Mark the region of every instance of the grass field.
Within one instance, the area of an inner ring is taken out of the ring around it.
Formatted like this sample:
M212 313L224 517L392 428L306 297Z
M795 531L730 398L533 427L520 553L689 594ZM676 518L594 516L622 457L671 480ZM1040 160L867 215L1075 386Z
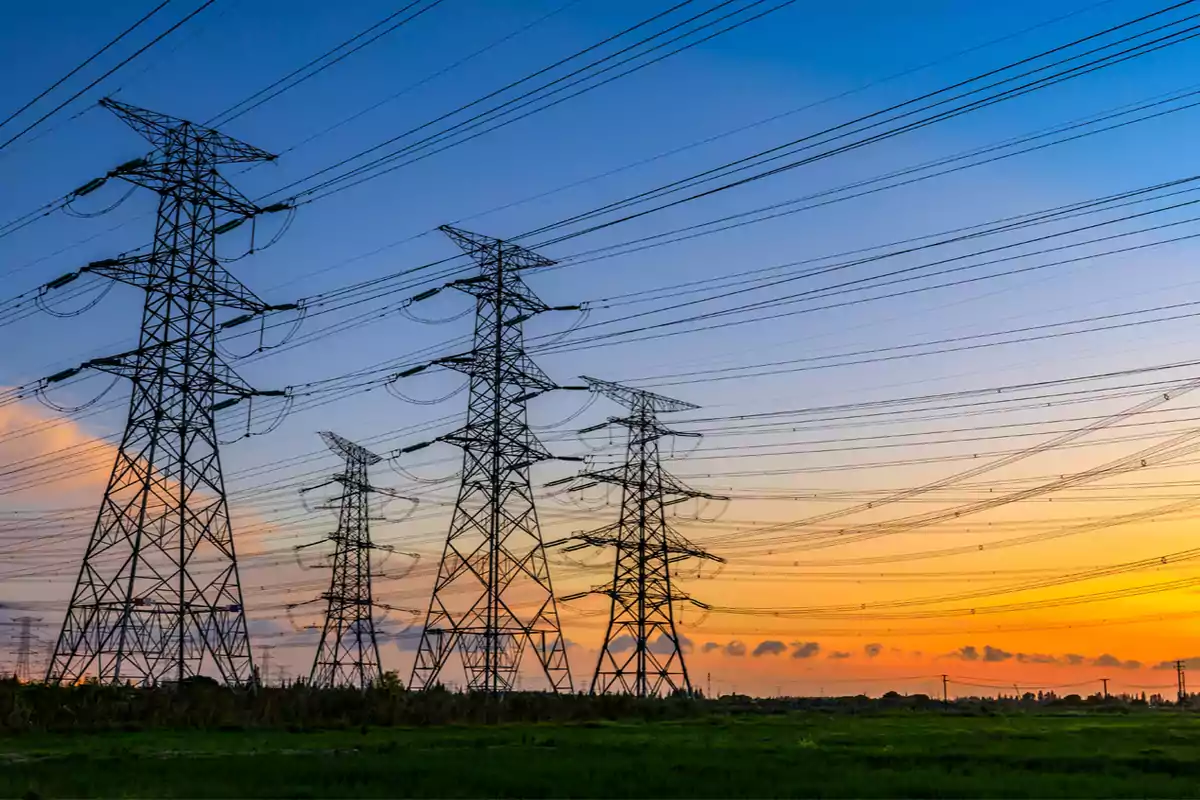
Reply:
M420 796L473 797L731 797L814 796L851 797L1200 797L1200 717L1167 713L1125 715L947 717L931 714L868 716L799 714L642 723L521 724L490 727L403 728L312 732L162 732L20 736L0 739L0 795L56 797L387 797Z

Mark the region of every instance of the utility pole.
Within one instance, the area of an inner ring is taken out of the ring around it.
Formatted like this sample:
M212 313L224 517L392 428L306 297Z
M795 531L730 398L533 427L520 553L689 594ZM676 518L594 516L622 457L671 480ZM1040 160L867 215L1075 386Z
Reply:
M524 271L554 264L551 260L508 242L442 225L441 229L480 266L479 275L447 284L476 298L474 348L465 354L439 359L435 364L459 371L468 376L470 396L465 426L437 439L463 448L462 480L410 682L415 689L433 687L453 650L460 651L470 691L511 692L523 652L531 648L553 692L572 691L572 683L547 558L534 503L529 473L532 464L553 458L528 427L526 401L559 387L526 355L522 323L533 316L552 310L578 310L578 306L551 307L536 297L521 278ZM404 454L429 445L424 442L399 451Z
M692 690L674 616L675 603L688 602L702 608L708 608L672 586L671 564L690 558L723 561L692 545L667 525L665 507L697 497L720 499L684 486L661 467L658 441L665 436L687 435L668 429L658 421L658 414L696 409L695 405L639 389L583 376L590 390L624 405L629 414L586 429L581 434L615 424L629 429L624 465L604 470L582 472L577 477L551 483L575 482L573 489L580 490L605 482L622 488L622 508L617 523L574 537L566 552L594 546L615 548L615 565L611 584L564 598L568 600L594 593L611 598L610 616L591 686L591 693L625 693L645 697ZM630 641L630 648L618 646Z
M1106 677L1107 678L1100 678L1103 686L1103 697L1106 701L1109 699L1108 684L1110 679Z
M344 458L344 471L333 476L332 481L342 485L342 494L335 501L339 506L338 530L326 539L335 543L330 588L323 596L327 603L325 621L310 675L310 685L320 688L351 686L364 690L381 680L382 672L373 614L371 551L378 548L372 544L369 529L369 495L378 491L393 497L393 492L370 485L367 469L382 460L380 456L332 432L320 432L320 436L328 447Z
M706 674L706 697L709 699L713 699L712 690L711 671Z
M941 677L943 693L943 705L948 705L948 674L942 674Z
M1187 696L1186 685L1185 663L1182 659L1175 662L1177 677L1178 703L1180 709L1184 707Z
M146 291L138 348L91 362L46 379L53 384L89 367L130 379L133 386L126 425L46 677L49 682L73 682L90 676L106 683L180 681L213 668L227 684L245 684L252 676L252 659L215 426L215 412L260 393L250 388L216 355L216 332L282 306L268 306L218 264L215 236L258 214L284 209L282 205L259 209L218 176L217 165L274 160L274 156L205 127L107 99L102 104L155 145L151 157L124 164L110 175L159 194L155 241L149 253L99 261L49 284L54 289L87 272L138 287ZM218 323L218 307L240 311L242 316ZM233 215L232 221L217 225L217 213Z

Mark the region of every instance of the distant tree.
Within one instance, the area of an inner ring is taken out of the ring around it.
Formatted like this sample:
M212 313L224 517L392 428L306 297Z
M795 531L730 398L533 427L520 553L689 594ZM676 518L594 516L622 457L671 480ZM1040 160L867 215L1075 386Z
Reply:
M383 690L388 691L402 691L404 687L396 671L387 671L382 673L381 677L378 682L378 687Z

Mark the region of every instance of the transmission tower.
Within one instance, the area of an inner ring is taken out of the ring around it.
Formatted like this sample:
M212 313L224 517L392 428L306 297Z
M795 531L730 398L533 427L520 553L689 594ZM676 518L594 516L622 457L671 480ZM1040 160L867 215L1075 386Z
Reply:
M378 682L382 675L373 612L371 553L373 549L369 531L369 494L382 491L369 483L368 468L382 460L380 456L331 432L321 432L320 436L331 450L344 458L344 471L335 475L332 480L342 486L342 494L333 501L340 508L337 531L328 539L335 544L330 587L323 597L327 602L325 621L310 676L310 684L319 687L351 686L364 689Z
M160 195L154 242L150 253L95 262L83 270L144 289L145 297L139 344L136 350L97 360L47 379L54 383L88 366L130 379L132 392L126 426L48 672L49 682L74 682L90 676L106 683L180 681L213 668L227 683L244 684L252 677L252 660L214 420L217 411L258 393L247 386L216 354L216 331L280 306L268 306L218 264L214 236L255 215L283 208L255 206L217 175L217 165L272 160L274 156L205 127L107 99L101 103L153 144L151 156L128 163L112 174ZM239 318L217 323L219 306L243 312ZM233 215L233 220L218 226L216 214Z
M583 430L588 433L614 423L628 429L625 464L609 469L583 472L579 476L552 483L574 482L576 491L603 483L622 487L621 515L616 523L575 537L567 552L592 546L613 547L616 552L612 583L603 587L563 598L569 600L597 592L611 598L610 618L590 689L592 693L618 692L640 696L655 696L692 689L674 616L674 604L685 601L706 609L672 584L671 565L689 558L722 561L686 541L667 525L665 507L697 497L720 499L684 486L661 467L658 441L666 436L696 436L669 430L658 421L658 414L691 410L698 406L645 391L584 376L590 389L627 407L629 414Z
M476 261L481 274L448 285L476 297L474 345L469 354L440 359L437 363L468 375L470 394L466 425L439 439L464 449L461 485L428 610L410 685L423 689L435 684L452 651L459 650L470 690L497 693L512 690L525 647L533 650L553 692L571 691L572 683L545 551L534 503L529 474L531 464L552 458L527 426L526 401L558 387L531 361L524 349L523 321L545 311L578 309L577 305L550 308L532 293L521 276L523 270L553 264L549 259L510 243L445 226L440 229Z
M19 626L17 641L17 654L14 675L19 682L30 682L33 678L31 660L33 639L32 626L38 620L28 616L22 616L15 619Z

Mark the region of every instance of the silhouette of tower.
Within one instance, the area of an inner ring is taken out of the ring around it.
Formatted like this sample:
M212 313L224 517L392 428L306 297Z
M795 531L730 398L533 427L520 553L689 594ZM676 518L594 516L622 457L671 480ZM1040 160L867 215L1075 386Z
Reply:
M526 401L558 387L530 359L524 349L523 322L541 312L579 307L549 307L532 293L521 277L522 270L553 264L549 259L510 243L444 226L440 229L475 259L481 274L448 285L476 297L474 347L468 354L440 359L437 363L468 375L470 396L466 425L439 438L463 449L462 480L416 658L411 685L418 688L433 686L454 649L460 651L470 690L497 693L511 690L526 646L533 650L553 692L571 690L571 678L528 472L533 463L552 458L527 426Z
M217 263L215 235L249 217L283 207L258 208L218 176L217 165L272 160L274 156L205 127L107 99L101 103L155 145L153 153L110 173L160 195L154 243L150 253L95 262L82 270L141 288L146 292L139 345L135 350L96 360L48 379L52 383L88 367L129 378L132 388L127 423L48 671L48 681L76 681L90 675L104 682L152 683L182 679L214 669L226 683L246 683L252 675L252 660L214 421L216 412L254 394L282 394L252 391L216 354L216 330L281 306L267 306ZM239 319L217 323L220 307L242 311ZM232 215L232 221L217 225L217 213Z
M28 616L22 616L15 619L19 626L17 640L17 654L14 672L16 679L21 682L30 682L33 678L32 665L31 661L33 640L32 626L36 619Z
M610 618L590 688L593 693L615 692L646 696L692 691L674 615L674 604L685 601L706 608L672 584L671 565L689 558L722 561L686 541L666 523L665 507L697 497L719 499L684 486L661 467L658 441L665 436L696 436L669 430L658 421L658 414L694 409L695 405L642 390L583 376L590 389L627 407L628 414L582 431L589 432L614 424L628 428L626 459L620 467L586 472L553 484L573 482L576 491L605 482L622 488L621 514L615 523L575 537L567 552L597 545L615 548L615 566L611 584L564 598L570 600L597 592L611 598Z
M331 450L344 458L344 471L332 477L342 488L342 494L333 501L340 508L337 531L328 538L335 544L330 587L323 597L327 602L325 621L310 676L310 684L319 687L351 686L365 689L381 679L381 668L373 612L371 554L373 549L369 529L369 495L380 490L370 484L367 469L381 460L380 456L331 432L321 432L320 436Z

